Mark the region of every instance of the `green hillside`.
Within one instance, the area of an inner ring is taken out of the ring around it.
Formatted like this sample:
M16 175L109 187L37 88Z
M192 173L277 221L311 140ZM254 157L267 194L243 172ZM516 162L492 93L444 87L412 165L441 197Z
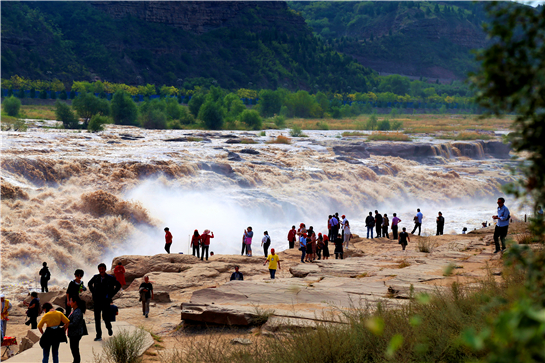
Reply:
M283 3L239 3L237 12L233 13L228 2L217 2L206 6L215 6L217 12L225 11L225 22L217 26L210 26L202 31L191 31L156 20L129 15L113 16L118 9L109 13L108 7L130 6L130 11L139 12L141 7L147 6L145 2L101 3L79 2L2 2L2 79L8 79L15 74L32 79L58 79L70 85L73 80L91 80L98 79L135 85L148 83L180 86L202 82L215 83L225 88L278 88L343 91L349 89L365 92L376 85L376 75L349 56L340 54L313 34L302 18ZM174 6L164 1L163 7ZM154 6L160 2L149 2Z
M485 18L484 5L480 3L466 2L369 2L323 2L290 2L289 6L302 15L317 35L340 52L354 57L362 64L378 71L382 74L394 73L417 77L439 78L443 80L464 79L469 71L475 69L476 65L471 49L482 48L486 43L486 38L481 25Z

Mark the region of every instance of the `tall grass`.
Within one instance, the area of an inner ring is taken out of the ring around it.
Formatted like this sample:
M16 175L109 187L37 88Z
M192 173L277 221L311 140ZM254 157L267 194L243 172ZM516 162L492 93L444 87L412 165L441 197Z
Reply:
M444 139L450 139L458 141L484 140L489 140L493 138L493 137L487 134L475 132L465 132L463 131L456 134L438 135L437 138Z
M466 329L479 330L486 325L487 319L498 314L505 305L494 303L497 299L512 301L516 299L521 285L522 275L513 269L502 282L497 282L491 274L477 284L465 288L454 282L449 289L437 290L434 294L416 296L400 307L381 302L374 306L363 306L344 313L341 324L318 323L314 329L296 329L260 344L257 341L247 347L233 346L216 334L206 342L193 345L183 351L178 351L163 362L173 363L192 362L271 362L311 362L315 363L346 362L461 362L478 360L484 356L487 352L476 352L463 345L459 338Z
M142 329L138 329L131 332L123 330L105 341L103 344L103 352L98 354L94 353L94 361L97 363L138 363L142 361L141 354L142 356L143 351L141 351L144 345L146 338L146 332Z
M398 132L375 132L370 135L367 138L368 141L411 141L411 140L408 135Z

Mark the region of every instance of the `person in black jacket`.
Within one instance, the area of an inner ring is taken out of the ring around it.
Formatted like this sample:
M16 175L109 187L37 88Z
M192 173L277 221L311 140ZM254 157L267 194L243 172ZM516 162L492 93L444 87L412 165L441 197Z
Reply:
M114 276L106 274L106 265L102 262L98 267L99 274L94 275L92 279L89 281L88 286L92 294L94 305L94 313L96 332L96 336L95 341L102 341L102 334L100 316L102 311L102 319L104 320L109 336L113 336L113 332L109 314L110 310L110 303L114 297L121 288L120 284Z
M376 209L375 211L375 218L376 236L377 238L381 237L383 217L382 216Z
M367 230L367 239L369 239L369 235L371 235L371 239L373 239L373 229L375 225L375 220L372 215L372 212L369 212L369 216L367 216L366 221L365 219Z
M49 269L47 266L47 262L43 262L43 268L39 271L41 288L42 292L48 292L48 282L51 278L51 274Z
M443 216L442 217L442 212L438 212L438 217L436 218L437 228L436 235L443 235L444 226L445 220Z

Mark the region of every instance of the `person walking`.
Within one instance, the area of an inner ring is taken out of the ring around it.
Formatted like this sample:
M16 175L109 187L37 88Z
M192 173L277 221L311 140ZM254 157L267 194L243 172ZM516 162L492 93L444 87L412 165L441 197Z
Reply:
M71 305L70 303L71 299L78 298L81 292L87 290L84 285L82 279L84 275L84 271L80 269L76 269L74 273L75 279L69 283L66 293L66 315L70 315L71 311Z
M170 250L172 243L173 237L168 227L166 227L164 228L165 234L165 246L164 248L168 255L169 253L170 255Z
M367 229L367 239L369 239L369 234L371 235L371 239L373 239L373 231L375 224L375 219L372 215L372 212L369 212L369 217L368 215L365 221Z
M288 237L287 235L289 245L289 249L293 249L295 245L297 230L296 232L296 227L293 225L291 229L288 233Z
M139 287L140 297L140 301L142 302L142 306L143 314L146 318L148 318L149 312L150 300L154 299L153 286L149 281L149 277L145 275L144 280Z
M493 216L492 218L497 221L493 236L495 245L495 249L494 253L497 253L506 249L505 239L507 235L510 219L510 213L509 209L505 205L505 199L501 197L497 200L498 207L497 210L497 215ZM500 248L499 239L501 239L501 251Z
M393 213L393 217L391 223L392 226L391 226L393 237L394 240L398 240L398 225L400 221L401 223L401 219L398 218L396 213Z
M264 256L268 256L268 252L271 242L270 235L269 237L268 231L264 231L264 236L261 243L262 248L263 246Z
M343 223L344 227L343 228L343 234L344 248L347 249L348 249L349 243L350 237L351 239L351 234L349 222L348 220L344 220Z
M275 249L273 247L271 250L271 254L268 255L267 259L263 265L265 266L268 261L269 265L269 270L271 279L275 279L275 276L276 270L281 268L280 263L279 256L275 253Z
M388 240L389 238L388 228L389 226L389 220L386 213L383 215L382 224L382 236L387 238Z
M339 234L338 234L334 242L335 246L335 250L334 251L335 255L335 259L338 259L340 255L340 259L343 259L343 240L341 235Z
M94 275L88 284L89 290L91 291L94 305L94 314L96 333L95 341L102 341L101 316L102 311L102 318L108 331L109 336L113 336L113 332L109 314L110 308L110 304L114 297L121 288L121 286L114 276L106 274L106 265L103 263L99 263L98 268L99 274Z
M423 214L420 211L420 209L417 209L417 213L414 218L415 225L413 230L411 233L413 235L417 228L418 230L418 234L420 237L421 231L421 227L423 218Z
M72 310L73 309L72 313L68 317L70 322L68 328L68 335L71 352L73 356L73 363L80 363L81 359L79 347L80 340L84 335L88 335L86 324L84 319L84 315L86 311L86 303L78 297L70 301Z
M122 266L122 262L118 262L117 266L114 269L114 275L116 279L120 284L122 287L126 285L125 273L126 271L123 265Z
M41 270L39 271L41 288L42 292L49 292L48 287L48 282L51 278L51 274L46 262L43 262L43 266Z
M443 235L445 220L442 214L442 212L438 212L438 217L436 218L437 228L436 235Z
M197 258L200 258L199 247L200 249L200 235L197 229L195 230L191 240L191 244L193 253L193 256L197 255Z
M62 313L53 309L52 303L47 302L43 304L43 309L45 313L38 324L38 329L42 335L40 339L40 345L43 350L43 356L42 363L48 363L49 360L50 350L52 355L53 361L55 363L59 363L58 351L61 342L67 342L66 331L69 327L70 320ZM47 325L47 327L44 333L43 326Z
M407 245L410 240L409 234L406 232L406 228L404 226L401 233L399 233L399 243L402 247L402 248L404 251Z
M210 239L215 237L214 236L213 232L210 232L210 230L206 229L200 237L201 244L202 248L201 255L201 261L203 260L205 256L205 251L206 253L206 260L208 260L209 249L210 243Z
M381 233L382 229L382 223L383 219L381 214L377 211L379 210L375 210L375 221L376 233L376 237L379 238L383 235Z
M6 332L7 326L7 322L9 319L9 313L12 309L12 305L8 299L6 299L4 293L0 294L1 308L1 334L2 342Z
M27 315L29 319L25 324L26 326L30 325L32 330L33 329L37 329L37 323L38 325L37 318L40 313L40 301L38 297L38 293L36 292L32 292L31 295L32 299L29 303L23 302L24 306L28 306Z
M305 259L307 248L307 244L306 240L307 236L308 235L304 234L300 236L299 242L300 246L299 248L302 253L301 258L301 263L305 263Z
M233 272L231 276L230 281L236 280L239 281L243 281L243 275L240 271L239 273L239 266L235 266L235 272Z

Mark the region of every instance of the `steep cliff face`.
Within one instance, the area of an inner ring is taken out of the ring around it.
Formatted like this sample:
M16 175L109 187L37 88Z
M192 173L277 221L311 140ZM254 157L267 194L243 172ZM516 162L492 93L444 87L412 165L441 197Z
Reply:
M254 13L259 10L261 20L267 22L271 25L277 26L281 29L291 28L294 26L299 29L303 29L306 25L302 17L288 15L286 3L281 1L260 1L256 2L240 1L153 1L149 2L131 1L108 1L106 2L91 2L92 6L104 12L117 19L131 16L148 22L165 24L199 34L222 27L233 21L243 25L243 21L236 21L237 16L244 12Z

